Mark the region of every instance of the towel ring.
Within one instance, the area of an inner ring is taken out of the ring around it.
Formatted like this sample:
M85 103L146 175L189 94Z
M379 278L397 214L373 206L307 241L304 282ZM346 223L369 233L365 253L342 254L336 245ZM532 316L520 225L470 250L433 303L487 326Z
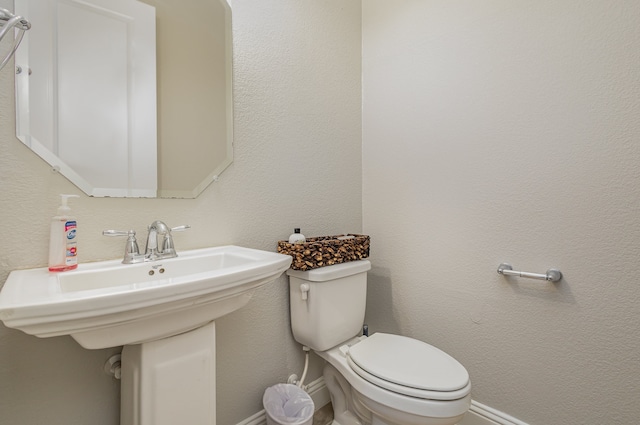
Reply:
M17 16L10 12L9 10L0 8L0 41L14 28L19 30L14 39L14 44L7 54L0 63L0 71L11 58L19 46L21 42L25 32L31 28L30 22L21 16Z

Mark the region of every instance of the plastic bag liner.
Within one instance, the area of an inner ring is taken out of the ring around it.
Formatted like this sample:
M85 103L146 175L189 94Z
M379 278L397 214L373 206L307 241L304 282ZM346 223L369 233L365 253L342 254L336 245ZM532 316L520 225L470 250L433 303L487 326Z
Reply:
M312 399L305 391L293 384L277 384L266 389L263 398L263 403L267 416L267 425L279 425L283 424L290 425L310 425L312 424L315 407Z

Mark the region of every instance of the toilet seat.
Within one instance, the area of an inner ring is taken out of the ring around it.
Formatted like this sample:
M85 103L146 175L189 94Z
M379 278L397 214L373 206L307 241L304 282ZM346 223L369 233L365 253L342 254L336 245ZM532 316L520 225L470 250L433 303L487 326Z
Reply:
M347 361L352 370L364 379L375 385L397 393L428 400L454 400L462 398L469 394L470 390L469 375L465 368L451 356L435 347L421 341L402 336L382 333L376 333L349 347L346 353Z

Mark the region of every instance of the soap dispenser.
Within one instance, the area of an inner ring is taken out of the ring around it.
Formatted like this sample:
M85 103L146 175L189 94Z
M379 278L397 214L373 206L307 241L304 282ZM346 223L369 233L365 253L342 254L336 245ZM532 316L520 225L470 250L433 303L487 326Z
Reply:
M61 194L61 204L58 210L57 215L52 218L50 232L49 267L49 271L56 272L71 270L77 268L77 223L75 218L70 215L71 211L68 205L68 199L72 197L80 197L77 195L69 195Z
M296 244L305 243L306 239L304 235L300 233L300 228L294 228L294 233L290 235L288 242L291 244Z

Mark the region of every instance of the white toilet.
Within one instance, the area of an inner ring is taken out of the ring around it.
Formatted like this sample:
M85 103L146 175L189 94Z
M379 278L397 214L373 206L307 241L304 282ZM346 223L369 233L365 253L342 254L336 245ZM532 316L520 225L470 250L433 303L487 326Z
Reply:
M446 353L424 342L401 336L381 333L358 337L362 330L366 304L367 272L372 266L367 259L305 271L287 270L290 280L290 307L293 336L298 342L310 348L326 361L323 375L331 396L334 412L334 425L452 425L457 423L469 408L471 399L469 374L462 365Z

